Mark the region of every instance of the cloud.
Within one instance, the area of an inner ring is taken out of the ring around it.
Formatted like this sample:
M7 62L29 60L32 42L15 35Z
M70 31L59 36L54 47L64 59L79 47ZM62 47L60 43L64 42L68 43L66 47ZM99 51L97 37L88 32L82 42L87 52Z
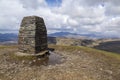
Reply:
M40 7L45 7L47 5L45 1L43 0L19 0L19 1L23 6L23 8L32 9L36 9Z
M106 4L105 8L106 8L105 14L108 16L120 16L120 5L116 5L115 7L115 4Z
M0 3L0 12L1 10L0 17L0 28L7 28L5 29L9 28L9 29L13 28L17 28L19 21L20 17L24 14L26 13L24 13L25 11L24 7L23 9L22 7L21 3L20 5L18 1L14 0L12 1L14 2L12 2L8 0L1 0Z
M55 2L50 1L46 0L11 0L13 1L7 0L0 0L0 12L1 10L0 17L0 29L16 29L18 30L20 26L20 23L22 19L24 16L35 15L43 17L45 21L46 26L48 30L48 33L52 33L60 31L74 32L77 33L88 33L86 34L94 33L98 33L106 35L114 35L119 36L119 34L118 34L120 30L119 26L120 24L120 1L118 0L63 0L61 1L57 0L56 2L56 4L60 4L58 5L51 6L53 2L55 5Z

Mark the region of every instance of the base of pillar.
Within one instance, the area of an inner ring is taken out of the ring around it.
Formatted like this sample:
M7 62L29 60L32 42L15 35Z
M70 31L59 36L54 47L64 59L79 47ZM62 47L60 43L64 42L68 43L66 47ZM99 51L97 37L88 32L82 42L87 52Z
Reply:
M45 56L49 56L50 54L48 50L46 50L39 53L35 54L24 53L20 52L16 52L15 55L18 56L22 57L24 56L28 57L26 56L30 57L28 56L33 57L43 58L42 57L44 58Z

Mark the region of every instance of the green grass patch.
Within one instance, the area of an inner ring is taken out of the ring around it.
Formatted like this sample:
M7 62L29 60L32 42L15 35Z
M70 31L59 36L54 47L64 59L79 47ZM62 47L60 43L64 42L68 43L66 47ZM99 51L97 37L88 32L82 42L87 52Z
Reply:
M31 61L37 58L34 56L19 56L13 53L11 53L10 56L11 59L20 61L24 60L27 61Z
M0 49L8 48L8 46L0 46Z
M61 45L63 46L59 45L49 45L49 47L54 48L56 50L66 51L71 53L75 51L82 51L88 53L92 55L96 55L96 56L101 54L102 55L113 58L119 59L120 61L120 54L115 53L111 52L103 51L104 50L99 50L92 48L80 46L65 46Z
M18 46L14 45L16 46L10 46L0 45L0 49L11 48L16 48Z

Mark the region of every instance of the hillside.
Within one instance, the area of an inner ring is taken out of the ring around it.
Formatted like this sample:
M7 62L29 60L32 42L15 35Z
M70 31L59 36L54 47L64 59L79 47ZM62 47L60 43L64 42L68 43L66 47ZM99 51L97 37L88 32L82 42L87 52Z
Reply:
M86 46L91 45L94 41L95 40L87 39L80 39L72 38L58 37L48 37L48 44L53 44L60 45L73 46Z
M69 38L65 37L48 37L48 44L64 45L71 46L83 46L92 47L98 49L107 51L111 52L120 53L120 48L119 43L120 45L120 40L119 38L115 38L114 40L114 38L102 39L92 39L80 37L76 38L72 38L68 37ZM18 38L17 34L9 33L5 33L7 34L0 34L0 44L5 45L12 45L17 43L17 36Z
M48 37L48 43L51 44L61 45L72 46L81 46L92 47L93 48L102 50L111 52L120 53L120 39L116 39L118 38L114 39L108 39L110 38L106 39L82 39L70 38L66 38L60 37L62 38L52 37Z
M32 62L36 62L36 60L28 60L27 64L26 61L27 60L23 58L21 59L15 58L13 57L15 56L11 55L17 51L17 45L12 45L14 46L0 46L0 79L3 80L119 80L120 78L120 56L119 54L111 53L94 49L80 46L81 47L69 46L53 45L49 45L49 48L55 49L54 52L52 52L49 58L43 61L46 61L44 62L32 64Z
M103 42L96 46L94 46L94 48L107 51L112 52L120 53L120 41L109 41L107 42Z

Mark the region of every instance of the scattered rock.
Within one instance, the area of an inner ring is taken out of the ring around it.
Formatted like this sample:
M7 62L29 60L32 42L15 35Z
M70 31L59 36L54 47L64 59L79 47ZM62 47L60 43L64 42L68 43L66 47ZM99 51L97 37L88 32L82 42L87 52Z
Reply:
M110 70L105 70L106 73L110 74L114 73Z

